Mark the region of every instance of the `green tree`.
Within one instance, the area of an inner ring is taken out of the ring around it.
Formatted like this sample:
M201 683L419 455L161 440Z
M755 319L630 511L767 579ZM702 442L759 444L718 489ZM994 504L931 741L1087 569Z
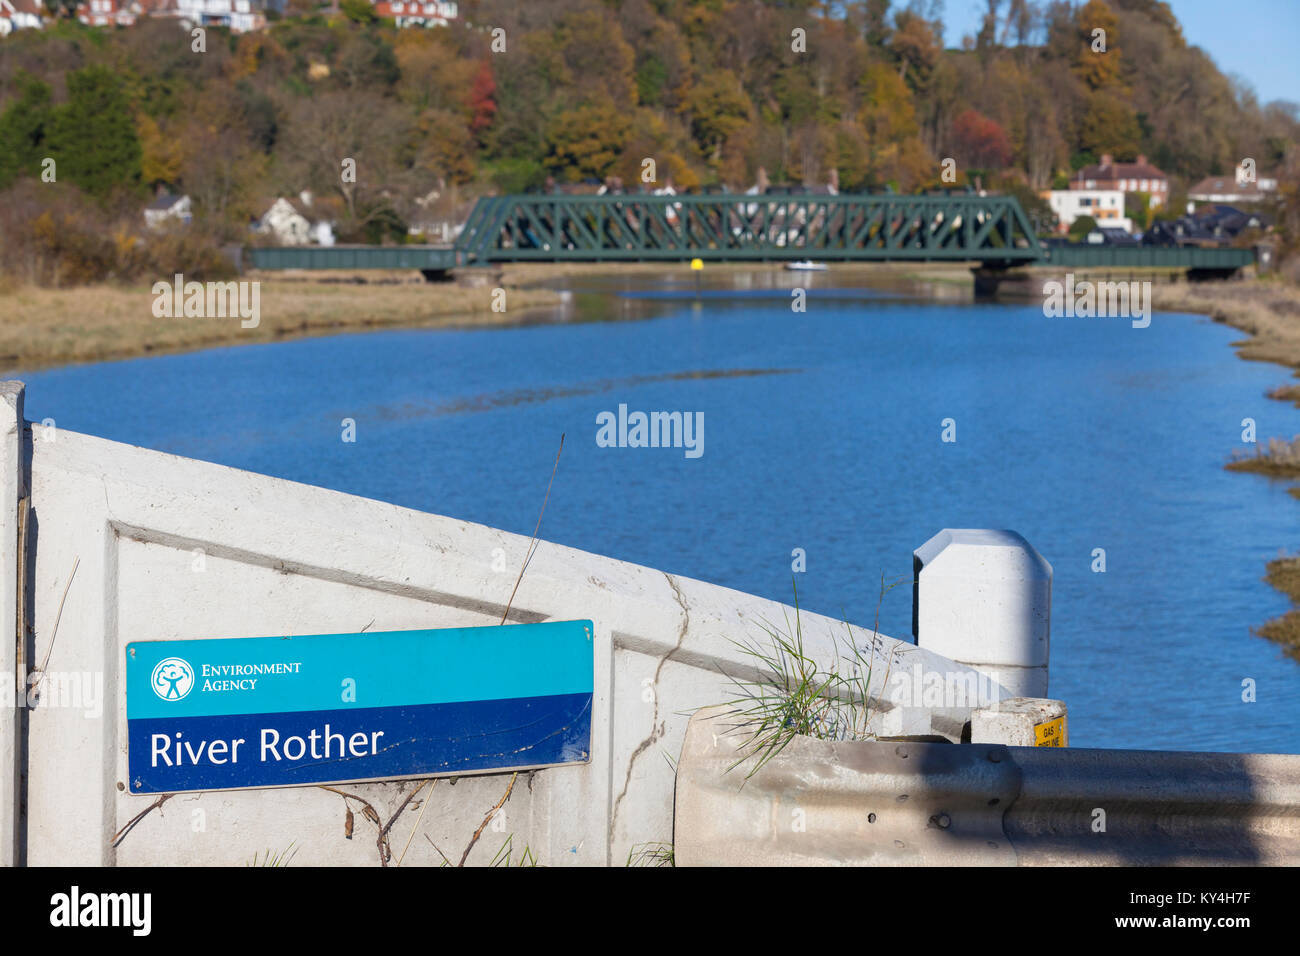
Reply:
M128 101L123 93L121 80L111 69L101 66L92 66L70 73L67 78L68 100L53 111L50 123L49 146L56 163L59 177L72 182L96 197L105 197L116 187L135 187L140 181L142 151Z
M50 101L51 91L49 85L34 76L24 74L20 76L21 91L19 97L0 116L0 188L5 188L22 173L37 174L51 117Z
M377 18L372 5L368 0L341 0L340 9L344 16L355 23L367 24L374 22Z
M1136 229L1144 231L1149 227L1152 217L1152 213L1149 194L1144 192L1125 193L1125 215L1132 220Z
M1068 235L1071 240L1077 242L1083 241L1090 232L1097 228L1097 222L1092 216L1081 216L1076 218L1069 228Z

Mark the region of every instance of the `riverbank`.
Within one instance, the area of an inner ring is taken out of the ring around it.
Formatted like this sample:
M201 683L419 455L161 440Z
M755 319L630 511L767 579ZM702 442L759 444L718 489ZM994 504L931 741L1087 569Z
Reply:
M257 326L244 329L239 318L157 318L152 311L155 298L149 286L102 285L70 289L50 289L27 286L0 290L0 368L31 370L59 365L113 360L222 346L277 341L296 337L395 327L476 327L522 323L562 302L555 290L528 288L506 281L505 311L493 311L492 287L455 283L431 284L412 273L378 273L361 280L345 276L248 275L244 279L260 282Z
M1300 377L1300 288L1278 281L1264 282L1241 280L1230 282L1153 286L1153 306L1158 310L1206 314L1218 321L1247 333L1248 337L1233 344L1242 359L1269 362L1291 368L1293 377ZM1283 557L1268 563L1265 580L1290 598L1295 608L1254 629L1257 634L1279 644L1288 655L1300 660L1300 557ZM1300 480L1300 439L1259 436L1256 453L1233 458L1225 466L1228 470L1251 472L1275 479ZM1300 383L1293 382L1280 385L1269 393L1269 397L1300 404ZM1300 485L1292 485L1288 492L1300 498Z
M153 313L154 297L149 286L105 284L68 289L21 286L0 288L0 370L27 370L353 331L392 328L475 328L526 324L558 315L567 298L557 286L572 278L693 277L687 263L514 263L483 270L463 270L453 282L429 283L412 270L301 271L249 272L240 279L259 282L259 320L255 328L244 328L237 318L156 318ZM836 265L834 274L868 283L907 283L946 299L969 297L970 274L962 265L901 263ZM779 264L709 263L700 277L707 287L739 274L780 268ZM494 288L506 289L505 311L493 311Z

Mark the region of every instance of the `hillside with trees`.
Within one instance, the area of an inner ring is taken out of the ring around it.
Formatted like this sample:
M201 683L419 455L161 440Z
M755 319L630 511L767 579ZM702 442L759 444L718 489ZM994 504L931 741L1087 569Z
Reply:
M220 245L250 242L249 225L276 197L310 192L329 213L342 241L401 242L416 212L432 202L452 219L477 195L615 179L640 188L645 159L655 160L656 186L749 188L763 173L771 183L826 183L836 174L841 191L888 188L904 193L940 184L941 160L954 158L959 182L1014 192L1025 203L1107 152L1122 160L1144 154L1173 178L1173 210L1189 184L1206 175L1230 173L1245 156L1281 176L1291 218L1279 221L1284 243L1295 246L1299 121L1296 103L1259 104L1251 90L1222 75L1203 51L1188 43L1163 0L989 0L983 27L955 49L943 49L939 2L874 0L837 4L748 0L481 0L461 3L461 20L446 28L398 30L362 0L344 0L337 15L307 9L240 36L210 27L202 53L173 21L146 18L126 30L93 29L65 20L48 29L22 31L0 41L0 245L6 268L28 281L66 284L171 270L220 271ZM160 189L192 197L194 220L189 229L155 236L144 229L140 209ZM339 174L344 159L355 161L355 182ZM1093 52L1096 29L1105 30L1106 52ZM45 159L54 159L55 181L42 180Z

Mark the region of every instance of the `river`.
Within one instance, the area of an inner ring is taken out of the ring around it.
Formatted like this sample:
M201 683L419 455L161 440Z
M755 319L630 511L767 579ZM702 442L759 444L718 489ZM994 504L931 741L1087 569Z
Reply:
M1067 701L1074 746L1274 752L1300 751L1300 664L1249 629L1288 609L1288 600L1261 580L1266 561L1295 546L1300 506L1278 482L1222 470L1224 460L1241 443L1242 419L1255 418L1259 436L1300 434L1300 410L1263 394L1285 377L1278 368L1239 360L1229 345L1240 333L1197 316L1158 314L1145 330L1124 319L1045 318L1040 304L977 305L846 286L833 274L802 277L762 269L733 273L699 291L678 277L575 281L564 321L478 331L402 330L302 339L27 373L27 418L70 429L531 534L562 432L567 438L542 530L542 538L789 602L795 585L803 607L870 626L876 615L881 582L911 578L912 551L942 527L1010 528L1021 532L1054 566L1050 694ZM597 415L633 410L701 413L704 427L697 449L598 446ZM912 623L910 585L887 593L880 610L880 631L906 640ZM792 311L790 284L807 285L806 312ZM806 571L792 573L793 549L806 553ZM355 443L342 442L343 419L355 421ZM1242 701L1245 679L1254 681L1254 702ZM1095 548L1105 551L1105 572L1095 571ZM630 314L638 321L581 321Z

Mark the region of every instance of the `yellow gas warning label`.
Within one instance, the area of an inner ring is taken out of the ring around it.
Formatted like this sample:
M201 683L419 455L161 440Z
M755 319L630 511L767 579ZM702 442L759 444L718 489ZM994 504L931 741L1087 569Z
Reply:
M1042 747L1064 747L1064 716L1040 724L1035 725L1035 746Z

